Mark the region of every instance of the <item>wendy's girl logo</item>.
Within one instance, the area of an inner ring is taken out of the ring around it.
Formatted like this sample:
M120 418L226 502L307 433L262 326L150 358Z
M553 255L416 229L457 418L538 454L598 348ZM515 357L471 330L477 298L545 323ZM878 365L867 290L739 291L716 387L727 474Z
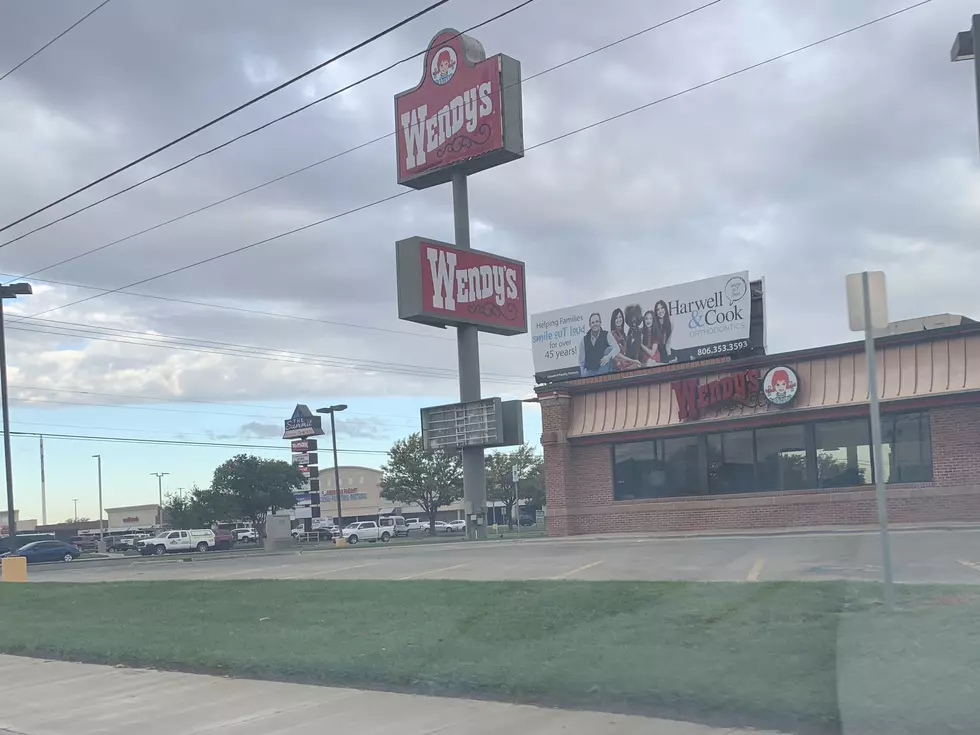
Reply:
M445 46L439 50L432 60L430 71L431 79L438 85L444 85L450 81L455 73L457 65L457 56L455 50L449 46Z
M763 392L770 403L777 405L785 405L794 399L797 393L799 381L795 371L791 368L783 366L778 366L769 370L763 380Z

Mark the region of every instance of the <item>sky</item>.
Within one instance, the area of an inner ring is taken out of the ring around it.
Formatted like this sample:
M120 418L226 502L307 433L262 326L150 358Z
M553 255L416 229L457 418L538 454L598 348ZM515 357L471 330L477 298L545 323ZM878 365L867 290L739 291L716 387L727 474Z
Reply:
M976 2L937 0L867 28L679 96L671 95L902 8L899 0L784 2L776 0L724 0L568 65L569 60L705 4L701 1L539 0L474 32L489 54L506 53L522 63L523 84L524 138L529 147L661 98L663 102L530 150L523 159L474 175L469 185L473 247L526 261L528 312L538 312L741 270L766 279L769 353L849 341L843 278L866 268L886 271L892 320L948 312L979 318L980 157L971 64L948 61L954 35L967 27ZM0 248L4 281L29 274L35 295L6 303L12 431L45 435L48 521L56 520L99 513L95 454L102 454L105 507L156 501L158 471L166 492L208 483L214 467L242 449L55 438L64 435L256 445L261 456L288 458L280 427L296 403L350 405L337 424L341 463L379 467L391 442L418 429L419 407L457 400L454 333L397 320L393 242L416 234L452 242L451 191L445 185L414 193L120 292L108 291L396 194L393 95L416 85L423 69L416 59L161 178ZM423 8L425 0L346 3L246 0L114 0L0 83L0 225L8 224ZM444 27L465 29L517 4L517 0L452 0L435 11L119 176L5 232L4 243L420 50ZM97 1L0 2L0 76L95 6ZM534 389L529 338L481 335L484 395L526 399ZM16 502L23 518L41 517L38 438L17 434L12 439ZM131 235L377 138L383 139L173 223ZM537 443L541 420L535 405L525 405L525 437ZM92 255L60 262L121 239Z

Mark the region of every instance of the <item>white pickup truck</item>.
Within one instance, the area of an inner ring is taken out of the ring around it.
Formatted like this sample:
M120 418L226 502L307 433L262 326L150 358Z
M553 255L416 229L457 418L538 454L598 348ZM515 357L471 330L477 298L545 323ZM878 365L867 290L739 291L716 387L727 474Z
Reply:
M205 552L216 548L216 540L214 531L210 529L190 529L182 530L161 531L156 537L144 539L138 542L138 549L142 555L163 555L167 553L192 551Z
M342 534L344 539L350 544L356 544L361 541L366 541L373 543L380 541L386 543L390 540L392 533L388 528L380 527L376 521L362 521L353 523L343 528Z

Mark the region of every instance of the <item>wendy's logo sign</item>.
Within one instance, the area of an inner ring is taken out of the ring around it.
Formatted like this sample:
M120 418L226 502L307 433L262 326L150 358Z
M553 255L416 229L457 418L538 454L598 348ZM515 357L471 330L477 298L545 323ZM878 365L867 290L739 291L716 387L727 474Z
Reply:
M454 170L470 174L522 157L524 149L523 144L520 63L504 54L487 58L483 46L476 40L450 28L438 33L430 44L424 62L422 79L418 86L395 96L396 136L398 183L420 189L449 181Z
M759 368L753 368L701 384L694 378L673 382L671 386L678 404L678 419L683 420L699 418L706 408L731 400L744 401L763 396L770 403L777 406L785 405L795 397L799 384L795 371L785 366L771 368L762 378Z
M483 331L506 335L521 334L527 331L524 266L522 262L471 249L459 249L446 243L415 237L396 242L396 260L399 318L440 327L463 324L476 325Z

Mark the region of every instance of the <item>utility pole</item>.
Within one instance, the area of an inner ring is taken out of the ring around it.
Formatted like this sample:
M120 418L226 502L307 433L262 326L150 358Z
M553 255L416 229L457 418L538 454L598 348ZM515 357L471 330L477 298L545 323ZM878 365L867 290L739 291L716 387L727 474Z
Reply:
M91 455L97 459L98 469L98 491L99 513L99 526L100 542L104 543L103 509L102 479L101 458L101 454Z
M73 499L74 506L74 510L73 521L77 521L78 517L77 508L78 497Z
M3 447L4 451L7 504L7 521L9 542L8 547L16 550L16 517L14 501L10 439L9 400L7 379L5 333L4 323L3 300L9 298L13 299L20 295L32 295L32 287L26 283L15 283L0 287L0 395L0 411L2 411Z
M40 466L41 494L42 521L42 525L47 525L46 502L46 488L45 467L44 450L43 435L39 435Z
M150 473L151 476L156 476L158 480L158 499L159 509L158 524L162 526L163 524L163 506L162 483L162 477L169 474L168 472L157 472L155 473Z

